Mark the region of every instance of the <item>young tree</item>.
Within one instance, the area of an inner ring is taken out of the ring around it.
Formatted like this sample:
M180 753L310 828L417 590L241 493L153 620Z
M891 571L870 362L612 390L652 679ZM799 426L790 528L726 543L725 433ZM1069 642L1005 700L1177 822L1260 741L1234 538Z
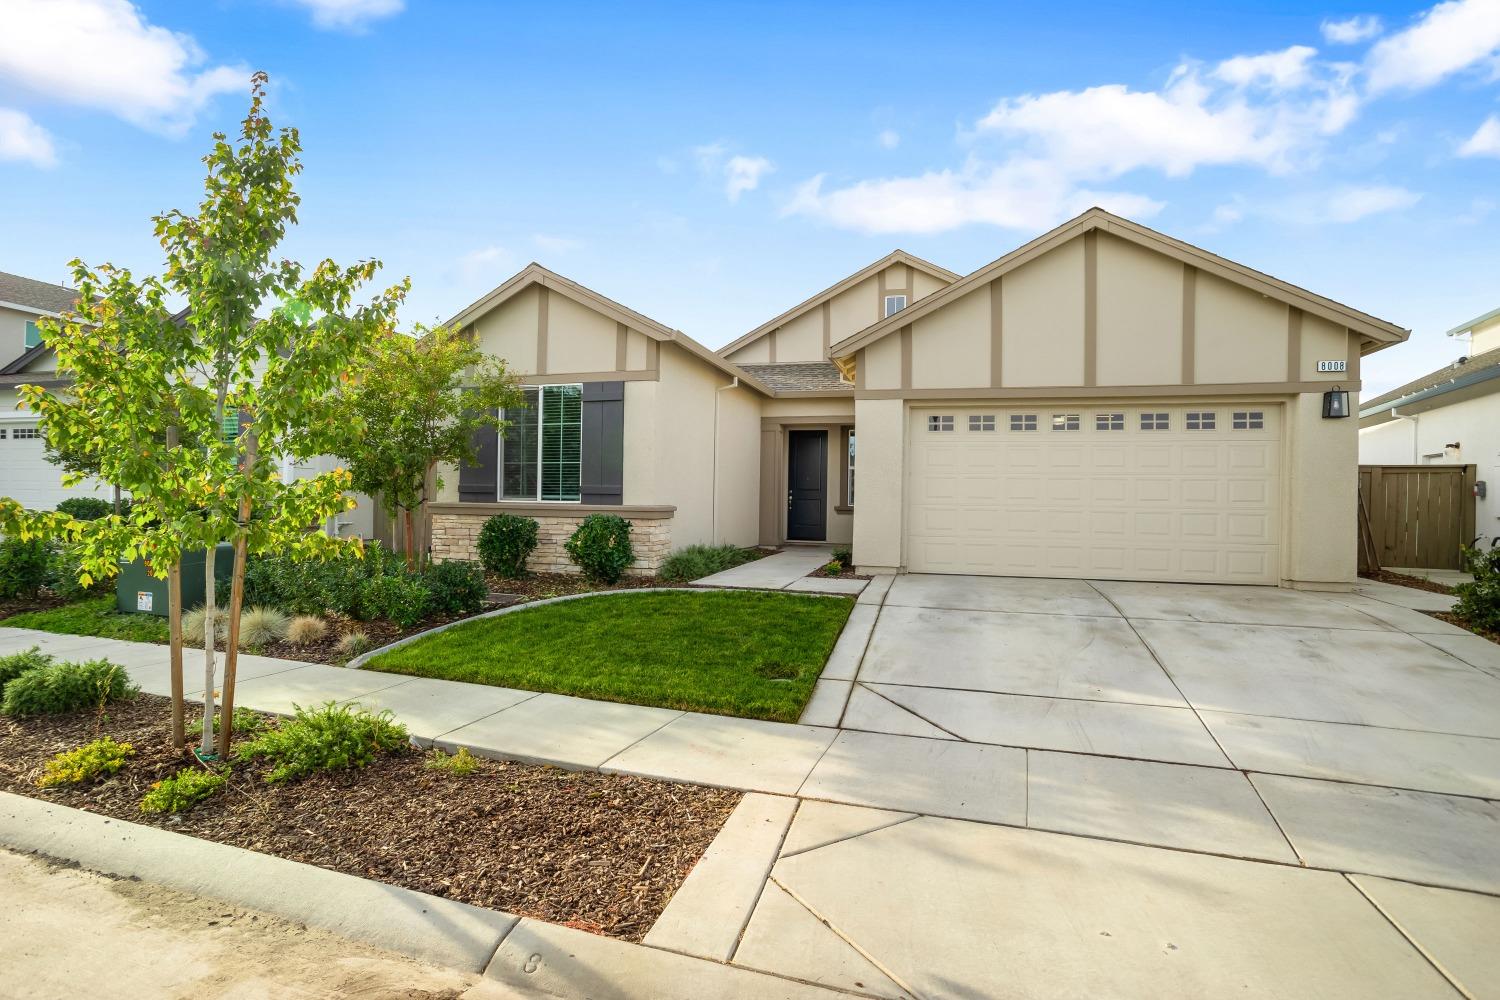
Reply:
M317 526L350 505L350 477L343 469L283 484L276 467L279 456L308 457L326 452L342 434L335 406L338 385L363 364L382 331L389 330L410 282L404 281L356 307L353 295L381 266L372 259L343 269L326 259L308 272L298 263L272 257L300 205L291 180L301 171L297 130L274 128L263 112L265 74L252 78L250 109L234 142L217 132L197 215L171 211L155 218L155 232L166 254L165 274L136 283L126 271L73 264L80 297L77 315L43 333L57 353L59 371L74 376L66 397L26 386L22 393L59 451L97 464L101 478L130 490L134 500L130 514L81 523L62 514L23 512L15 502L0 502L0 529L22 533L51 532L79 542L86 574L101 578L117 572L116 559L143 556L154 574L165 576L184 550L205 549L206 620L216 622L214 547L227 540L235 549L218 750L226 754L230 738L243 571L248 553L269 552L313 558L360 541L328 538ZM205 627L204 752L213 752L216 629ZM169 292L187 302L186 318L175 323L164 303Z
M428 492L438 465L474 462L473 438L480 429L504 430L498 411L524 402L515 379L501 360L484 354L473 340L450 328L417 326L414 336L391 333L380 338L369 365L341 389L339 404L343 424L351 431L332 452L347 463L356 490L380 497L402 516L407 564L415 570L426 554L416 552L414 520L430 499Z

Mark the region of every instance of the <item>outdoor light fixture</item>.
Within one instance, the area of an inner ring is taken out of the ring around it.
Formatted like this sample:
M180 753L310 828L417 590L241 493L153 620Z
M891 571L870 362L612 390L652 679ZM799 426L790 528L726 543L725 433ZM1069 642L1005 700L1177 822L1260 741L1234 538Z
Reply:
M1350 416L1348 391L1338 388L1323 393L1323 418L1343 418Z

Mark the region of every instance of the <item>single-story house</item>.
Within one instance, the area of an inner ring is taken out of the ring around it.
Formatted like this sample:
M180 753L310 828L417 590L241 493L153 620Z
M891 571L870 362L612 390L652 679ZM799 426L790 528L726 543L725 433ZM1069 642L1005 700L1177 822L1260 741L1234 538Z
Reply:
M504 436L482 435L478 463L446 474L444 494L431 510L431 546L436 558L472 558L479 526L490 514L508 510L538 518L543 528L535 568L566 568L561 542L585 513L610 510L633 522L640 572L649 571L671 550L693 543L780 544L847 542L861 570L1346 587L1355 578L1357 422L1348 419L1363 356L1405 340L1410 331L1095 208L963 277L897 250L713 352L684 335L534 263L451 319L521 376L530 401Z
M1359 411L1359 462L1372 465L1428 464L1474 464L1477 470L1476 522L1479 546L1486 547L1500 539L1500 500L1493 491L1500 486L1500 307L1446 331L1449 337L1469 339L1456 361L1361 404Z

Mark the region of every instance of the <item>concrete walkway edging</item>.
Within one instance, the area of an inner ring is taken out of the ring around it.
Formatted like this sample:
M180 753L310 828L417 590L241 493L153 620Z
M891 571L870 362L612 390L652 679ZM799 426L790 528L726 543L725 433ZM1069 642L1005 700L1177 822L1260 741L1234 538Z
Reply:
M100 815L25 796L0 791L0 845L120 877L138 879L257 910L331 931L349 939L430 963L482 974L518 920L517 916L199 838Z

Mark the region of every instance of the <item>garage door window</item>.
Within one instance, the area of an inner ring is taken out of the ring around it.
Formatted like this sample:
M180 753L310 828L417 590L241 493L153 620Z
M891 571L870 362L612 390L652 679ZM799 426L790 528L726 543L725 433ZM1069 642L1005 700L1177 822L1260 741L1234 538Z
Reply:
M1140 429L1144 431L1169 430L1170 426L1169 414L1162 412L1142 412L1140 416Z
M1053 414L1051 427L1052 431L1079 431L1081 426L1080 416L1076 414Z
M1125 426L1125 413L1098 413L1096 417L1096 431L1123 431Z
M954 429L954 418L950 415L932 415L928 417L928 432L952 432Z
M968 429L972 432L992 432L996 430L995 415L969 415Z
M1009 427L1012 432L1036 431L1038 427L1038 416L1034 414L1011 414L1009 420Z
M1264 411L1235 411L1233 415L1232 426L1234 430L1259 430L1264 428Z
M22 440L39 439L42 435L38 428L15 428L12 435L15 440Z
M1188 431L1211 430L1216 429L1216 413L1191 411L1186 414L1186 427Z

